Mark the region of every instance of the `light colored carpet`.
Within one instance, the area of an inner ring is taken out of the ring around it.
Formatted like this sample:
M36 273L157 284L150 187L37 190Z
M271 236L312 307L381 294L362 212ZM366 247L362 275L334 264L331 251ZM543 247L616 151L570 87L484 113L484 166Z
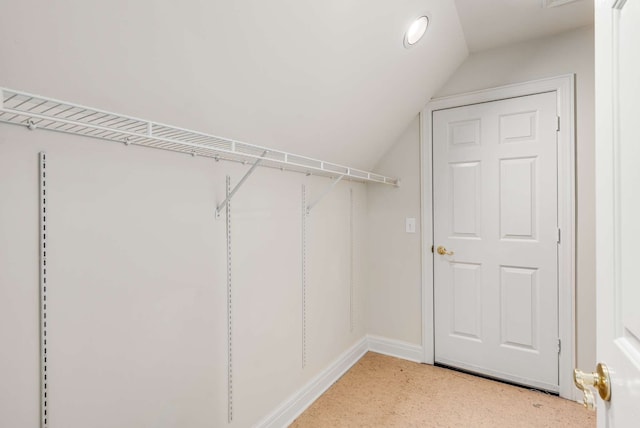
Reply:
M315 427L484 427L558 427L567 428L574 427L587 428L596 426L595 412L588 411L579 404L550 395L442 368L407 361L369 352L290 426L298 428Z

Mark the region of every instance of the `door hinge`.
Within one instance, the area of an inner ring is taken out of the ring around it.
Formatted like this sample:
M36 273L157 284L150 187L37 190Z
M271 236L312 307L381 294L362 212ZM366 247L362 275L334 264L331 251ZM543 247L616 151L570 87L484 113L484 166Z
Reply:
M560 131L560 116L557 116L557 127L556 131Z
M561 339L558 338L557 343L558 354L562 353L561 352Z
M558 228L558 234L557 243L560 244L561 242L561 230L562 229Z

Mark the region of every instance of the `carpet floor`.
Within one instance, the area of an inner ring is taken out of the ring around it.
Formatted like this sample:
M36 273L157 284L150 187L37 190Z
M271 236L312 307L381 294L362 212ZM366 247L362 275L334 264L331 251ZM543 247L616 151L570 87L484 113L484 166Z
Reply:
M291 426L296 428L317 427L484 427L537 427L587 428L596 426L595 412L588 411L577 403L544 393L494 381L443 368L420 364L369 352L300 416Z

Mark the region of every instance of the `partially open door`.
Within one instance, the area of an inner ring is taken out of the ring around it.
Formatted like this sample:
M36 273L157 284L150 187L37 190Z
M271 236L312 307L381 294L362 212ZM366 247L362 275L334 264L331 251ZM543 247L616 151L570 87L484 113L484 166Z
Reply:
M586 392L586 402L597 401L598 427L636 427L640 422L640 179L640 58L637 51L640 44L640 2L636 0L596 0L596 134L597 236L597 350L600 373L578 375L578 381L588 392L594 384L598 393ZM610 377L605 376L607 366Z

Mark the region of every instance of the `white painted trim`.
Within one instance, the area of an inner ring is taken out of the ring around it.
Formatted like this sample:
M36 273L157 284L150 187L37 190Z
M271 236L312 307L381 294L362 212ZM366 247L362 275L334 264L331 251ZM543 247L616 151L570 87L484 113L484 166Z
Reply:
M286 400L270 414L254 426L260 428L288 426L312 404L332 385L338 380L369 351L374 352L415 362L421 362L424 350L418 345L383 337L367 335L344 353L323 371L316 376L298 391Z
M562 230L562 241L559 247L559 336L562 342L559 364L559 390L561 397L577 400L579 395L573 384L572 373L575 363L575 273L576 261L575 204L576 200L575 189L575 76L571 74L557 77L538 80L434 99L426 105L421 114L421 141L422 211L423 269L422 289L423 301L423 345L424 351L423 362L434 364L433 297L433 255L429 247L433 245L432 190L432 113L436 110L511 98L545 92L556 91L558 104L558 114L562 120L558 137L558 167L559 191L558 218L559 226Z
M422 362L424 352L422 346L406 342L373 335L367 335L368 347L370 351L415 362Z
M334 383L356 363L365 355L368 350L368 341L366 337L358 342L344 353L324 370L312 379L297 392L286 400L276 409L270 414L254 426L256 427L281 427L288 426L301 414Z
M433 272L434 261L433 244L433 219L432 192L433 194L431 127L432 114L428 103L426 108L420 114L420 149L421 175L422 181L421 185L422 243L423 252L422 263L422 276L423 324L422 328L423 336L422 344L423 348L423 362L429 364L435 364L435 357L434 339L435 335L434 324L434 295Z

